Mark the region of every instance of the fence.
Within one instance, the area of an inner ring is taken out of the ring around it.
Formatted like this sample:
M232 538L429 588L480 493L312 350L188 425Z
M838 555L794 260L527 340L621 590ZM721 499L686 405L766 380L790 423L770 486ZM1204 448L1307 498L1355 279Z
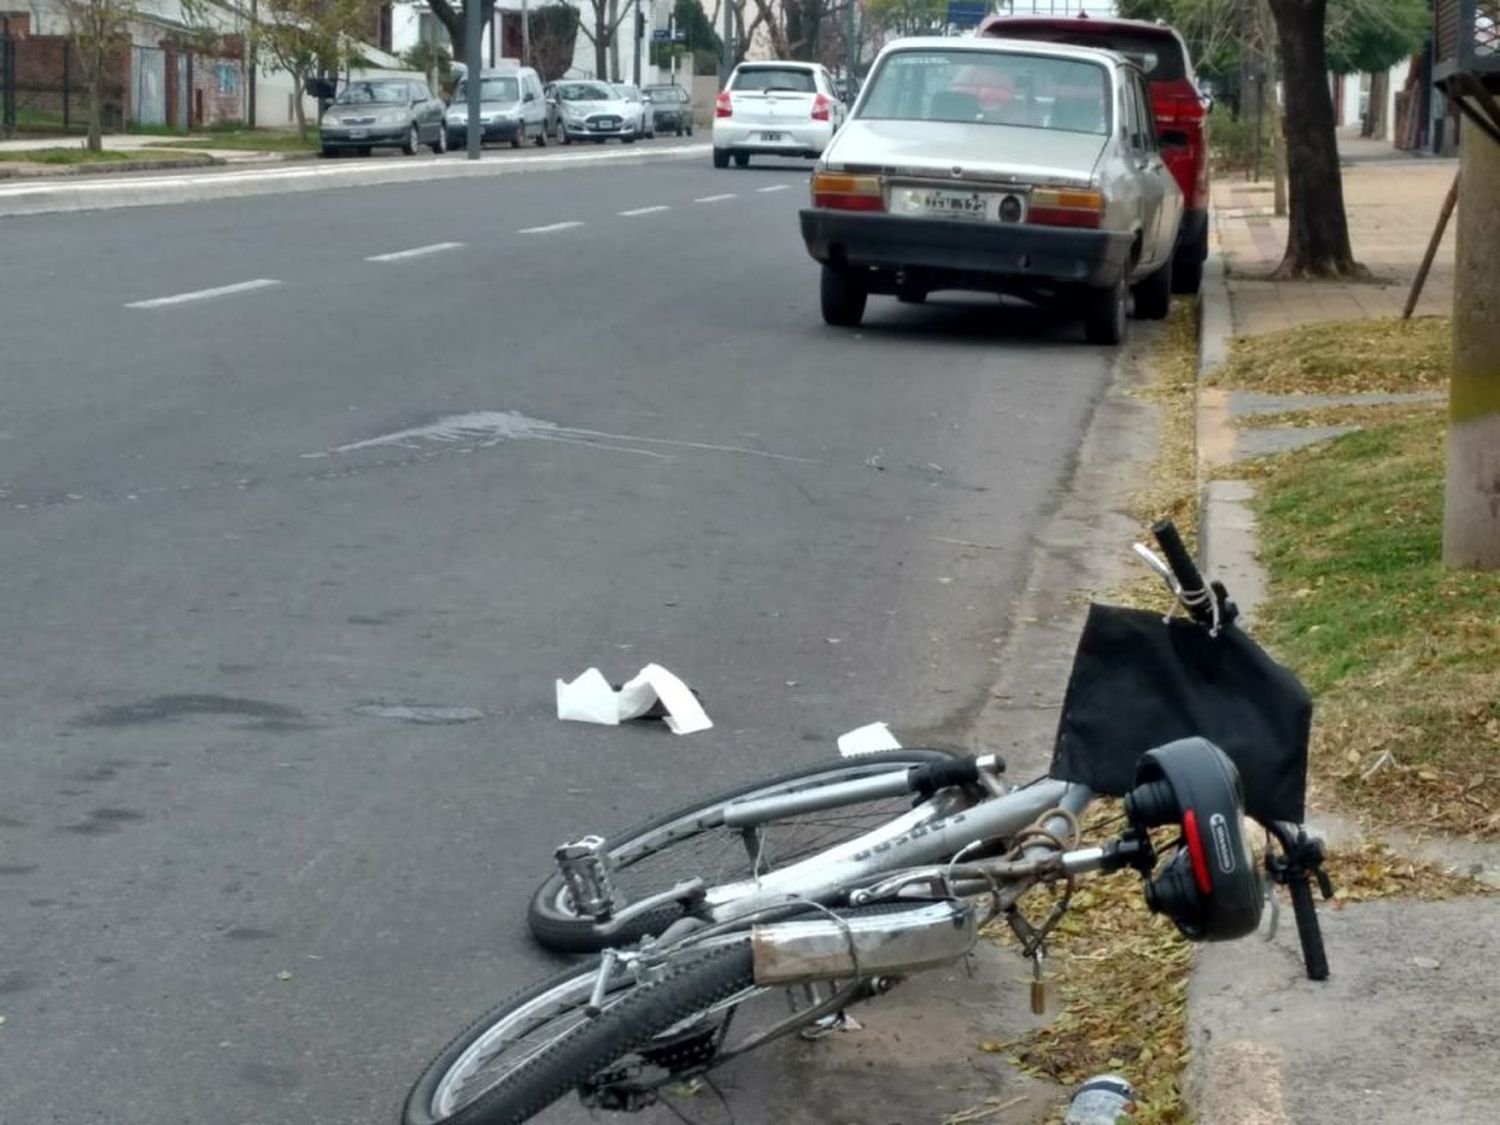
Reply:
M83 132L87 127L87 82L75 49L65 36L11 36L6 77L8 81L9 128L15 132ZM100 82L101 124L106 131L122 130L126 119L128 62L124 57L108 59Z

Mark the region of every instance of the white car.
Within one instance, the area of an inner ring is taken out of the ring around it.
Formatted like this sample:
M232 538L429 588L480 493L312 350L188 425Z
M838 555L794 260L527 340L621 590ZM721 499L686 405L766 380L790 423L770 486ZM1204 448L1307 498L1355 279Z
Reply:
M650 97L644 97L636 85L625 83L616 83L611 86L629 106L632 111L637 135L647 140L655 137L654 117Z
M742 168L754 156L818 158L844 121L848 109L838 98L830 73L820 64L794 61L745 62L736 67L716 101L713 131L713 163L716 168L727 168L731 159Z
M847 125L833 139L812 177L812 206L799 212L807 251L822 265L821 308L826 323L848 327L860 323L869 294L888 294L914 302L939 289L984 291L1065 304L1081 313L1087 340L1099 344L1120 344L1131 294L1137 317L1166 317L1170 302L1173 252L1183 211L1183 194L1163 160L1147 83L1141 68L1117 54L1097 49L1004 39L917 38L896 41L879 54Z

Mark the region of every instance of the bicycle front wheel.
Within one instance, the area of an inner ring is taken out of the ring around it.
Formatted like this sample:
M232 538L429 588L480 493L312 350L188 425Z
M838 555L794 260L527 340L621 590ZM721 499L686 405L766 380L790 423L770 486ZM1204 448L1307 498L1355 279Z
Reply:
M784 867L870 831L913 807L913 797L877 798L826 810L783 818L749 829L727 827L723 822L724 808L735 801L797 793L872 776L904 767L951 759L943 751L914 749L884 752L819 764L750 783L657 817L606 840L605 847L616 887L627 903L657 894L689 879L701 876L708 886L741 881ZM564 952L596 952L610 945L621 947L660 933L683 914L680 905L666 904L639 917L621 931L605 936L591 917L578 915L562 877L555 873L535 892L528 909L528 923L535 939L544 946Z

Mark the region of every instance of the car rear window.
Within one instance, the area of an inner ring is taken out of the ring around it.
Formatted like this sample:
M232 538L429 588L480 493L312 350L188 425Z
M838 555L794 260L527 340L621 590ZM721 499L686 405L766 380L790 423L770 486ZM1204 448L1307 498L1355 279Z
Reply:
M890 53L868 81L858 116L864 119L878 119L991 124L1101 134L1109 132L1109 74L1103 65L1087 61L996 51L922 49Z
M794 92L816 93L813 73L806 68L754 67L739 69L730 88L741 91L759 91L782 90Z
M985 32L991 37L1050 42L1112 50L1135 62L1152 82L1178 81L1186 78L1187 66L1183 48L1174 36L1143 29L1122 28L1076 20L1063 25L1000 20Z

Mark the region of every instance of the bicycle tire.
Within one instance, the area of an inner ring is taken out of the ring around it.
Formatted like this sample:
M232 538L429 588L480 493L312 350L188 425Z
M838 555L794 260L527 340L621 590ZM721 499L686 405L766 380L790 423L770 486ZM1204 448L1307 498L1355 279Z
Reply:
M744 857L744 871L713 876L699 867L687 866L679 878L657 877L631 869L716 829L703 823L730 802L777 791L787 791L862 777L899 765L915 765L951 759L952 755L941 750L913 749L890 751L824 762L750 782L652 818L606 839L604 846L618 885L636 884L637 898L668 889L681 879L702 874L712 882L734 881L751 876L749 857ZM566 887L560 874L554 873L534 892L527 909L528 926L537 943L567 953L595 953L608 946L630 946L645 936L657 936L684 913L678 904L667 904L644 914L610 935L602 935L592 919L580 917L568 907ZM830 810L846 817L851 810L869 807L868 821L850 821L848 833L826 833L815 844L783 854L763 871L772 870L859 834L903 811L900 799L886 798ZM783 823L812 823L805 818L793 818Z
M468 1052L514 1011L560 982L597 975L597 962L554 978L523 992L480 1018L438 1055L413 1086L403 1110L402 1125L520 1125L631 1052L646 1045L662 1031L753 985L752 952L747 939L705 950L688 948L676 954L690 958L654 982L626 987L625 996L594 1019L580 1023L507 1074L472 1101L449 1113L438 1105L439 1096Z

